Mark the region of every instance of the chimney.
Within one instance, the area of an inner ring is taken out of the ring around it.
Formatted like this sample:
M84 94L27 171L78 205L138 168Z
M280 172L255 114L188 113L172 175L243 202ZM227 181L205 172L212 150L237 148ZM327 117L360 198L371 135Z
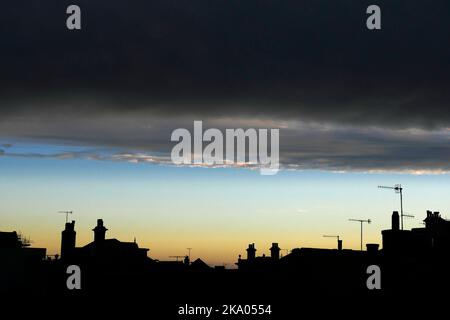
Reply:
M398 211L393 211L391 222L392 226L392 230L398 231L399 229L400 231L399 222L399 215Z
M376 253L378 252L379 244L366 244L366 246L367 252L371 254Z
M271 254L271 258L275 260L279 260L280 256L280 249L278 245L278 243L272 243L272 247L270 248Z
M255 245L254 243L250 244L249 245L249 246L247 250L247 260L254 260L256 256L256 252Z
M97 222L97 226L93 229L94 233L94 242L98 244L99 243L103 242L105 239L105 234L108 229L104 227L102 219L98 219Z
M338 242L338 251L342 251L343 246L342 245L343 241L339 239Z
M69 257L73 251L75 247L76 239L76 232L74 229L75 221L70 221L72 222L67 222L65 225L65 229L62 231L61 236L61 259L64 259Z

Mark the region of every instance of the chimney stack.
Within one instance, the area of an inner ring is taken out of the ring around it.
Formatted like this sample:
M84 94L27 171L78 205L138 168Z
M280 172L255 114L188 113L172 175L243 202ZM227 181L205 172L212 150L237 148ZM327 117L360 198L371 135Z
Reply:
M254 260L256 256L256 252L255 245L254 243L250 244L249 245L249 246L247 250L247 260Z
M399 215L398 211L393 211L392 218L392 230L398 231L399 229L400 231L399 222Z
M75 221L70 221L72 222L67 222L65 225L65 229L62 231L61 236L61 258L64 259L69 257L73 251L75 247L76 239L76 232L74 229Z
M280 256L280 249L278 245L278 243L272 243L272 247L270 248L271 254L271 258L275 260L279 260Z
M98 244L104 241L105 239L105 234L108 229L104 227L102 219L98 219L97 222L97 226L93 229L94 233L94 242Z
M342 251L343 245L342 246L343 242L343 241L339 239L338 242L338 251Z
M379 248L379 244L366 244L367 252L371 254L377 253Z

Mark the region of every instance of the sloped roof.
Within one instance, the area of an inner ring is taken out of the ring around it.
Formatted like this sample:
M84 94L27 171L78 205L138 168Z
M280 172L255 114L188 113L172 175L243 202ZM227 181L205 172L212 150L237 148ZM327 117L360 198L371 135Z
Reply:
M192 262L190 267L196 269L210 269L210 265L209 267L204 261L199 258Z

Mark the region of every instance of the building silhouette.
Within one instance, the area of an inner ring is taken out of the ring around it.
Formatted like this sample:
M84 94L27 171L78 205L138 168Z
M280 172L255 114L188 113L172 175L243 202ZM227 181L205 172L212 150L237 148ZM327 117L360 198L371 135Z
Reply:
M42 270L42 263L46 256L46 248L31 248L29 242L20 236L16 231L12 232L0 232L0 294L11 292L19 292L26 289L30 294L35 291L39 292L43 285L43 279L39 276Z
M257 250L254 243L250 244L246 250L247 254L247 259L242 259L240 255L236 264L239 270L267 270L272 268L276 266L280 259L280 253L281 249L279 247L278 243L272 243L270 250L271 254L269 258L263 254L262 256L256 256Z
M15 291L30 290L29 286L35 284L49 295L74 294L66 288L67 266L76 265L82 269L82 292L106 295L118 295L124 292L156 292L162 297L184 301L189 297L205 298L214 297L242 297L271 295L275 299L284 292L283 282L311 296L333 295L337 287L342 297L367 295L367 266L376 265L383 269L383 288L392 294L403 294L420 290L432 291L443 286L450 286L442 270L450 267L448 259L450 247L450 222L442 218L438 212L427 211L423 229L401 230L398 211L392 213L391 228L382 232L382 247L375 243L368 243L364 251L343 248L341 240L334 249L310 248L294 248L286 255L280 256L281 248L276 241L267 249L270 255L259 254L255 243L250 243L246 249L246 257L239 256L236 269L227 269L223 266L212 268L199 258L191 262L188 255L178 261L159 261L148 256L149 248L140 248L136 241L124 242L107 236L108 230L102 219L98 219L93 229L93 241L82 246L77 246L76 239L75 221L67 222L61 234L61 259L45 260L45 249L31 248L14 232L0 232L0 277L4 277L2 290Z
M87 244L82 247L76 247L76 240L75 221L70 222L65 224L65 228L62 232L61 237L61 260L65 262L85 264L108 265L119 267L142 268L146 267L154 260L147 256L149 249L145 248L140 248L136 242L125 242L114 239L106 239L106 231L109 230L105 227L102 219L98 219L97 224L93 230L94 234L94 238L92 242Z
M427 211L424 221L425 227L423 228L414 228L410 230L400 230L399 225L399 215L397 211L394 211L392 215L392 225L390 230L383 230L382 232L383 250L387 253L407 255L414 253L415 254L424 254L432 252L437 254L442 253L448 253L450 249L450 222L442 218L439 212L435 212Z

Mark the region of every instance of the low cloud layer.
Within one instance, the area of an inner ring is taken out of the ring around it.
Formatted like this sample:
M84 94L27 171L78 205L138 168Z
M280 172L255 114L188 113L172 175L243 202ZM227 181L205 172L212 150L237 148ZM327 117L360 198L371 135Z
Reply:
M382 172L428 173L446 173L450 171L450 129L429 130L417 129L391 129L362 126L348 126L286 120L284 121L264 119L222 118L211 118L204 121L203 129L218 128L223 131L227 128L280 128L280 160L282 168L301 170L314 169L336 171ZM182 118L175 119L153 118L140 115L129 115L118 118L113 117L94 119L73 119L68 122L55 118L40 121L33 126L29 126L27 121L1 122L0 136L9 135L9 142L59 145L57 152L41 154L35 151L27 152L25 147L18 152L14 145L4 151L3 156L28 157L42 157L62 159L70 159L77 158L104 161L119 161L171 165L170 154L172 147L177 143L169 141L172 131L178 128L185 128L193 132L193 121Z

